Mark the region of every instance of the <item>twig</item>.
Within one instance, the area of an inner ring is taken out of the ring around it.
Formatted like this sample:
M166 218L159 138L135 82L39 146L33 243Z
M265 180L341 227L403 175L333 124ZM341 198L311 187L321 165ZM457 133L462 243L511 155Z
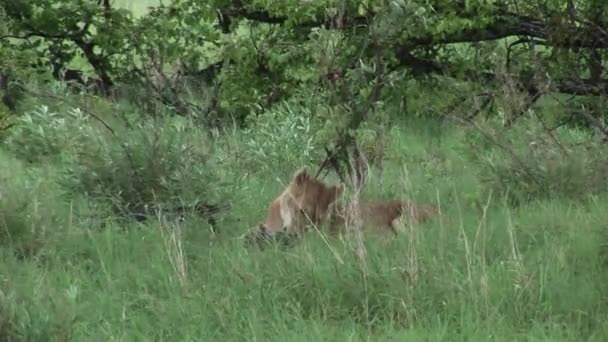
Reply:
M608 142L608 127L607 127L598 119L594 117L588 113L584 110L576 110L571 112L573 113L571 114L579 114L583 116L590 124L597 128L604 137L603 140L604 141ZM550 96L566 109L568 108L559 98L552 94Z
M517 154L507 147L502 144L493 137L488 133L483 130L477 123L472 120L463 119L456 116L451 116L451 117L469 124L473 126L478 131L488 140L511 155L514 160L519 164L522 169L537 185L542 186L542 185L536 178L521 159L517 155Z
M510 71L512 48L516 46L517 45L528 43L528 44L532 43L543 44L542 40L531 38L525 37L517 40L507 45L507 50L505 66L507 71Z
M0 126L0 131L5 131L17 125L14 123L8 125L7 126L1 127Z
M551 131L553 131L569 123L573 120L575 116L574 113L571 113L567 118L563 120L559 123L549 129Z
M564 154L568 155L569 153L567 149L560 143L558 139L554 136L553 131L548 128L545 123L537 112L535 110L534 114L537 119L541 124L545 132L549 137L560 149Z

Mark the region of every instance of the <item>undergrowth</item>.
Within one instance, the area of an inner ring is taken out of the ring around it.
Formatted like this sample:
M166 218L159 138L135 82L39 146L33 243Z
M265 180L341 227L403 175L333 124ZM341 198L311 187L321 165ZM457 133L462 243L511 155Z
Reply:
M0 340L128 340L132 339L203 340L489 340L604 340L608 335L606 303L608 246L605 171L606 153L582 132L566 127L555 133L559 145L530 122L525 129L515 128L495 142L477 130L447 128L427 120L399 123L385 134L386 159L381 173L373 166L364 198L409 198L439 206L447 221L432 221L390 241L366 233L367 271L363 272L348 241L311 232L292 248L248 249L238 237L247 229L264 218L266 207L298 166L314 167L312 163L320 157L316 143L308 136L317 129L313 115L303 108L285 104L252 120L244 132L237 129L208 134L187 120L171 118L140 120L135 125L115 118L112 134L83 111L40 108L23 117L20 127L7 138L0 154ZM231 211L221 212L220 236L212 235L197 218L172 219L164 209L199 200L231 204ZM148 220L139 222L126 217L147 210ZM488 123L481 128L495 137L499 126Z

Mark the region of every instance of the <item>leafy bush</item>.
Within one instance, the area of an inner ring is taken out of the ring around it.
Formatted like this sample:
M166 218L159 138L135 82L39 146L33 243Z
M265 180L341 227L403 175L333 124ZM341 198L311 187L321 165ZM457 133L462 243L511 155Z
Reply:
M45 159L50 159L57 158L64 152L71 149L75 146L80 146L85 143L86 135L86 126L88 119L79 109L74 109L70 110L66 113L50 111L48 106L42 105L32 110L27 112L19 118L18 126L6 141L9 150L15 153L19 158L28 162L39 162Z
M111 207L114 212L126 215L146 215L161 207L170 209L190 207L196 204L219 200L222 189L210 160L209 144L206 137L192 123L173 118L143 120L139 115L129 116L123 128L115 126L113 132L102 126L90 116L77 109L52 111L46 106L40 106L22 116L18 127L7 139L7 148L21 159L31 163L46 160L61 161L61 184L73 195L84 195L97 200L90 204ZM210 184L217 184L217 188L211 188Z
M209 144L205 136L193 125L173 119L160 119L156 121L142 121L109 138L99 134L90 134L90 142L81 146L75 154L68 160L63 183L71 192L86 195L109 204L118 215L148 215L161 208L172 210L184 206L190 206L199 201L206 203L218 200L222 197L222 186L210 158Z
M315 141L316 135L319 129L318 125L307 108L297 104L283 103L270 110L250 120L249 125L242 133L242 137L245 147L244 162L248 169L252 169L264 173L269 171L286 170L303 165L308 165L319 160L323 150Z

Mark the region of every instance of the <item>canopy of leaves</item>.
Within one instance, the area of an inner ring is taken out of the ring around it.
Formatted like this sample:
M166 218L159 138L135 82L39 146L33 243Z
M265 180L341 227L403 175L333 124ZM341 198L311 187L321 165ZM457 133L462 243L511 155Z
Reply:
M301 98L316 108L311 112L326 119L330 138L328 144L340 142L363 122L375 118L380 103L396 104L413 79L430 87L449 86L454 95L473 92L492 93L508 79L513 83L513 90L530 98L521 105L521 113L543 94L559 92L576 95L604 96L608 89L604 66L608 46L607 3L601 0L503 1L469 0L322 1L268 0L234 1L218 0L203 2L191 0L172 0L167 4L149 8L148 12L137 16L104 0L0 0L0 10L4 19L0 51L3 65L11 65L6 60L29 60L31 66L47 68L56 78L68 78L112 94L131 88L144 103L160 103L180 115L194 115L210 123L235 118L242 124L246 115L268 109L283 100ZM81 73L88 70L92 80L87 80Z

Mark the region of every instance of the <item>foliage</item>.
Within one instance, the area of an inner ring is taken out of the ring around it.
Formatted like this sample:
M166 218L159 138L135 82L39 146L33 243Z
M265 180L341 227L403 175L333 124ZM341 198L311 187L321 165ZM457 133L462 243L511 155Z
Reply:
M152 8L144 15L138 18L124 34L126 43L125 50L117 64L121 66L119 79L127 84L129 89L137 93L132 99L147 106L161 103L180 115L193 116L208 124L214 119L213 115L217 115L213 97L216 96L212 81L215 74L214 65L220 57L219 34L208 19L207 6L191 1L174 0L167 6L161 5Z
M3 167L0 171L0 242L4 248L11 248L19 257L27 257L36 255L43 246L52 242L57 233L64 231L67 218L67 212L61 204L60 195L60 189L47 178L42 177L43 173L39 171L29 172L26 167L6 153L2 152L0 157Z
M214 170L210 154L211 144L204 134L190 135L196 129L191 121L144 120L125 125L122 129L110 132L107 128L101 125L89 114L85 114L77 108L58 112L50 112L45 105L23 115L18 127L6 141L7 148L28 163L57 163L62 166L63 184L72 196L86 195L102 204L112 206L117 215L149 215L161 208L170 210L183 206L191 206L198 202L207 203L225 199L225 189ZM129 120L139 117L131 115Z
M53 72L57 75L64 70L73 59L78 57L83 58L88 62L89 66L101 80L103 87L109 87L113 84L112 75L115 67L111 62L111 57L124 51L124 41L122 36L132 21L130 13L125 10L109 8L104 4L84 0L68 1L50 1L44 0L20 1L5 1L1 3L8 20L7 24L10 32L9 38L26 40L24 44L21 40L14 42L5 38L3 42L5 49L33 49L39 53L39 58L53 68Z
M321 98L335 114L324 118L326 123L345 122L331 139L338 142L348 129L358 129L361 113L382 100L391 101L395 96L390 90L368 99L374 73L377 82L390 84L392 89L401 89L411 80L434 74L472 84L482 92L500 91L501 79L495 72L500 63L534 102L538 92L546 92L538 78L548 76L554 81L549 90L575 94L596 94L602 86L601 66L605 56L594 39L602 40L601 15L607 7L594 1L582 1L571 9L557 1L539 6L532 4L521 6L500 2L468 1L464 3L440 2L432 5L425 1L370 2L365 4L349 1L340 3L255 1L236 2L218 1L203 3L191 0L175 0L154 6L137 17L107 1L36 0L32 1L3 1L0 5L7 22L2 51L38 51L38 59L51 65L55 77L68 70L75 60L83 61L104 88L127 89L151 113L160 104L181 115L193 115L208 125L223 125L234 119L241 124L248 115L270 109L274 105L306 91ZM520 35L531 37L514 41L509 38L507 48L497 43L497 39ZM589 50L581 54L571 54L569 48L581 46ZM601 107L593 106L593 115L601 115ZM588 79L574 79L573 75L590 75ZM437 87L442 83L430 82L424 86Z
M197 76L201 68L213 61L214 57L208 58L209 53L214 51L213 41L218 35L203 18L201 6L193 2L176 0L169 6L158 6L141 18L134 18L128 10L112 7L110 2L37 0L31 2L21 1L0 3L7 17L9 34L3 37L0 51L18 51L22 54L28 51L37 53L37 62L51 70L55 77L81 83L89 87L94 86L106 93L123 82L131 83L131 89L143 89L153 93L152 97L139 95L146 105L162 103L182 115L192 114L192 110L199 110L200 104L180 95L184 91L183 82L186 76Z
M239 134L245 149L243 164L245 168L259 172L267 172L277 168L283 169L287 167L296 168L302 165L309 165L318 159L322 145L317 144L314 140L316 132L319 128L319 123L309 110L296 104L285 103L276 107L271 111L266 112L250 120L247 128L243 129Z
M201 134L192 135L188 133L196 129L191 122L185 121L172 122L165 120L152 121L144 120L112 136L97 134L89 136L90 140L75 151L66 163L65 179L61 182L74 194L85 194L100 201L111 204L116 215L123 215L139 217L156 214L157 210L173 211L182 206L189 207L199 203L217 203L225 198L224 187L215 170L210 155L211 143Z
M589 126L604 132L607 44L605 1L364 1L191 0L149 1L151 7L138 14L107 0L0 0L0 90L5 107L0 108L0 129L16 122L0 136L0 340L292 340L607 340L608 332L606 300L608 157ZM373 172L360 199L406 198L439 206L445 220L436 220L389 240L365 233L366 268L353 255L352 241L325 236L322 225L289 248L245 249L239 235L263 218L268 204L298 166L314 170L323 159L357 143L369 158L382 155L382 172ZM233 205L215 238L188 214L172 221L165 214L196 202ZM71 85L50 94L37 90L55 87L59 78ZM155 219L136 222L123 218L155 215Z
M73 149L85 145L89 128L88 117L79 109L73 109L66 113L51 112L48 106L43 105L25 113L20 118L17 126L7 140L5 145L17 156L30 163L39 162L46 160L56 161L60 159L63 153L69 154Z
M478 132L471 132L467 155L471 156L481 169L480 176L488 188L500 195L508 195L510 202L521 204L531 200L547 199L557 197L562 197L582 200L593 194L603 193L608 188L608 184L604 175L608 170L608 157L602 145L589 143L590 138L588 133L580 130L558 130L547 135L542 126L533 120L526 120L525 125L515 128L503 135L496 134L497 127L488 125L483 128L489 131L484 134L496 137L497 141L489 141Z
M70 201L88 193L87 203L109 200L121 207L103 218L109 229L92 229L89 217L58 214L60 189L37 187L30 192L16 177L26 169L13 159L3 171L2 193L16 201L0 201L13 227L48 227L33 240L21 238L22 244L40 239L46 243L35 249L40 258L15 259L14 254L21 246L7 243L0 266L0 280L4 285L0 299L10 328L2 331L11 338L30 337L88 339L94 336L111 340L121 338L238 339L244 335L283 340L296 336L294 328L315 339L356 337L378 339L423 337L481 339L491 335L507 339L526 337L588 339L605 334L606 308L597 305L605 291L605 221L606 217L605 192L584 204L571 199L546 199L514 209L505 205L499 195L492 196L485 216L467 203L472 193L484 205L489 198L476 193L487 164L464 159L460 147L468 143L478 148L478 156L498 154L493 146L479 143L484 136L462 134L463 128L443 127L441 139L433 136L438 130L430 120L417 127L414 120L393 128L387 143L386 184L376 191L377 197L401 197L404 192L426 201L439 200L448 223L433 222L389 242L366 233L367 271L363 273L348 243L312 232L290 249L247 250L236 237L259 218L274 192L272 174L290 175L295 165L310 162L292 154L301 149L313 159L317 146L305 132L320 125L308 107L289 102L248 122L248 129L215 136L217 145L208 145L207 137L189 121L175 116L151 121L129 112L124 126L114 127L116 137L89 119L80 121L86 133L85 146L65 146L55 159L42 158L31 167L47 167L55 171L42 178L39 172L28 179L68 185ZM248 198L223 228L227 235L216 244L196 223L167 221L163 217L140 224L141 230L118 218L124 210L137 211L126 203L167 206L230 187L207 180L217 171L241 178L246 170L253 175L233 190L233 197ZM227 155L226 140L236 139L242 155L215 163L213 156ZM585 137L566 127L559 137L571 148ZM510 143L527 142L539 132L513 130ZM39 119L33 127L50 125L61 117L59 110L48 123ZM14 205L31 203L28 210L20 211ZM561 327L558 332L547 332L547 326ZM31 222L27 212L42 216ZM112 314L125 309L125 318ZM209 157L211 147L221 149ZM406 167L412 171L407 176L401 173ZM256 149L265 152L251 158ZM68 233L60 230L70 222ZM40 264L46 268L41 278Z

